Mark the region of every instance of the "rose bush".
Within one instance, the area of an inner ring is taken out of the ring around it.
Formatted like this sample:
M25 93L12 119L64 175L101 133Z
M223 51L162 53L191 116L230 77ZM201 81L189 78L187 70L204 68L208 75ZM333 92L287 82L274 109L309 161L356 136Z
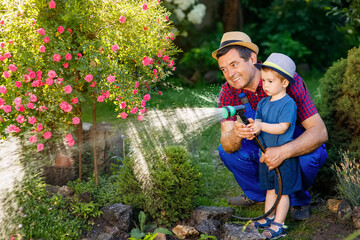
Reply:
M80 0L30 0L20 1L5 0L0 3L2 11L0 17L0 123L0 136L26 133L29 142L40 152L50 139L60 134L61 140L71 146L75 144L73 132L81 118L80 104L90 100L100 102L110 101L115 103L120 118L126 118L129 114L138 116L138 120L142 120L146 110L146 101L150 100L149 92L154 84L165 79L174 69L174 56L178 51L172 41L174 37L167 10L159 4L158 0L139 1L135 0L125 0L119 1L103 0L101 6L94 1Z

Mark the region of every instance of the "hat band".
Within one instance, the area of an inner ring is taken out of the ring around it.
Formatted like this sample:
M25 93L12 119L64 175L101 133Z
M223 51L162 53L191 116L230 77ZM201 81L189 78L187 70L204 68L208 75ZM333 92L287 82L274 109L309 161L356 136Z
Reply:
M293 76L282 68L276 64L268 61L266 61L262 64L265 66L273 67L274 68L282 72L292 78L293 78Z
M227 41L221 42L219 49L220 48L221 48L229 44L239 42L244 42L241 40L229 40Z

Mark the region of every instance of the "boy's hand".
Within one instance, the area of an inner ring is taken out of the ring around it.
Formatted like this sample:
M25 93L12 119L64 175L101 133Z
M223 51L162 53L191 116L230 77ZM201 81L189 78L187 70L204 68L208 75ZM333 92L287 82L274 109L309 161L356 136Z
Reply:
M251 133L252 134L245 139L251 140L254 139L255 135L254 128L255 124L256 124L252 118L250 118L248 119L250 123L245 127L248 128L250 131Z

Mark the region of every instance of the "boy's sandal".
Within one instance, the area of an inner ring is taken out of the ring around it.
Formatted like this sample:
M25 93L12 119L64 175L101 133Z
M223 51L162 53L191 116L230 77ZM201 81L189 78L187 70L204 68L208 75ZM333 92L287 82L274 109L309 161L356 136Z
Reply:
M265 223L261 223L257 221L254 221L252 225L250 226L254 226L256 228L264 228L269 227L274 220L275 219L275 215L273 218L270 218L266 217L265 220L266 222Z
M278 230L276 231L270 228L268 228L262 232L261 236L267 239L277 239L283 237L287 235L285 229L286 231L287 227L286 225L275 222L272 222L271 225L273 225L277 226Z

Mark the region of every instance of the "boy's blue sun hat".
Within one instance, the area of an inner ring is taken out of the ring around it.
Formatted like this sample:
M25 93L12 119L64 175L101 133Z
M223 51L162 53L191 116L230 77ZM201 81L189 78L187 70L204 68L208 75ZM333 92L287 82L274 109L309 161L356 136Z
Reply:
M294 78L295 69L296 71L296 66L293 60L289 57L283 54L279 53L272 53L266 60L262 65L263 66L267 67L277 72L283 76L289 81L290 85L294 84L295 82Z

